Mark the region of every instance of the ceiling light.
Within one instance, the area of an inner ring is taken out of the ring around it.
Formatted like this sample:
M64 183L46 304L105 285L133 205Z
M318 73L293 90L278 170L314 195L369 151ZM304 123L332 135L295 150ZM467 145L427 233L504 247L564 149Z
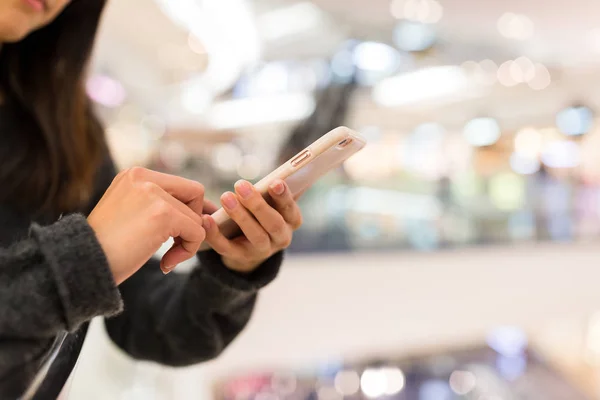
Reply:
M353 55L354 63L356 67L362 70L388 73L392 73L398 68L400 61L400 56L397 50L385 44L376 42L363 42L356 46Z
M239 77L246 65L256 62L259 58L260 52L260 44L254 18L245 0L216 0L199 2L195 0L156 0L161 9L169 18L195 38L210 56L210 62L200 79L208 90L215 93L220 93L230 88ZM194 48L198 49L194 43Z
M295 121L308 117L314 109L315 102L312 96L308 94L286 94L288 95L269 96L261 98L240 99L225 101L214 105L208 112L208 116L209 124L216 129L234 129L257 125L280 122Z
M381 105L389 107L422 103L426 102L449 101L459 98L470 97L476 94L469 87L469 81L462 68L454 66L429 67L427 68L385 79L376 86L373 91L373 97L375 101Z
M297 34L309 31L317 27L321 24L323 17L321 10L311 2L301 2L269 12L259 18L258 25L260 27L261 35L264 39L272 41Z

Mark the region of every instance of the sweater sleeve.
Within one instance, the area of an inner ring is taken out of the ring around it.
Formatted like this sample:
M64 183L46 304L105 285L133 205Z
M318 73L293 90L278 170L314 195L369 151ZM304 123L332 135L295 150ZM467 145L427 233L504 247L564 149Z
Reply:
M213 251L197 253L201 265L188 274L171 273L165 276L160 270L158 260L152 259L119 287L124 303L124 312L112 318L105 319L106 329L113 342L132 357L173 366L185 366L212 359L221 353L245 327L249 320L255 304L258 291L277 276L283 257L283 253L277 253L249 275L236 274L224 266L219 255ZM113 162L108 158L102 168L92 206L100 199L116 174Z
M72 215L46 227L31 225L29 237L0 250L0 337L0 379L14 369L30 370L30 365L39 363L57 335L62 332L75 330L83 323L98 315L113 315L121 311L122 305L120 294L112 278L107 261L94 233L82 215ZM2 235L4 240L12 235L3 227Z
M160 272L158 261L153 259L132 277L120 286L126 310L121 314L105 321L108 333L116 344L134 358L153 361L172 366L186 366L215 358L229 345L248 323L257 297L257 292L275 278L279 270L283 257L282 253L277 253L250 275L241 275L226 269L217 253L211 251L199 253L200 265L189 274L172 273L165 276Z

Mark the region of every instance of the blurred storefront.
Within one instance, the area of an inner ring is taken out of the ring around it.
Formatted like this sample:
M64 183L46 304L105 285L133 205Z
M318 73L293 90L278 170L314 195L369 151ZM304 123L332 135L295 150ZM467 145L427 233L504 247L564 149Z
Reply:
M139 164L195 178L207 185L214 199L239 178L255 180L274 168L291 149L300 149L335 125L345 124L364 133L370 146L313 189L302 201L307 219L293 249L301 252L399 248L429 250L467 245L547 240L584 240L597 236L600 131L597 126L595 112L600 85L594 66L600 59L595 39L599 35L573 7L569 7L578 22L529 6L496 2L483 4L466 1L443 4L433 0L389 0L339 6L336 2L202 1L170 2L139 0L122 4L114 2L105 19L104 39L99 42L95 72L88 86L106 120L117 158L124 165ZM121 18L134 6L148 17L138 31L123 31ZM557 29L564 32L561 42L555 42ZM330 243L322 238L346 236ZM127 66L120 59L128 52Z

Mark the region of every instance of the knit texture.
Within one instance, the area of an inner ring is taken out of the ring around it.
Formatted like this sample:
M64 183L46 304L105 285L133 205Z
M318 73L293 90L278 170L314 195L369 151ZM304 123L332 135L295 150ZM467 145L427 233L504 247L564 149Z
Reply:
M85 217L102 196L116 174L112 161L108 158L97 174L96 190L90 204L79 214L69 215L54 223L48 223L49 216L37 218L17 212L8 204L0 206L0 399L16 399L27 389L45 361L50 357L49 351L58 335L68 334L37 391L35 399L55 399L67 380L78 358L91 318L104 315L107 332L116 345L132 357L173 366L184 366L212 359L217 356L230 344L249 321L259 290L275 278L282 261L282 254L278 253L249 275L238 274L227 269L222 263L219 255L212 251L199 254L199 266L187 274L172 273L165 276L160 270L158 260L151 259L135 274L117 288L113 280L103 251Z

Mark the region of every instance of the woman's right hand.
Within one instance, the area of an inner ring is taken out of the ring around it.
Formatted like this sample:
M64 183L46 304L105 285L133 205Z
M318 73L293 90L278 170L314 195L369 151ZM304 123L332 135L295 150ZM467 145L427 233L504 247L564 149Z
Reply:
M204 201L204 187L198 182L141 168L137 167L119 173L88 218L88 222L93 229L106 255L116 283L120 284L141 268L170 237L174 238L175 244L163 257L160 265L164 273L168 273L178 264L194 256L198 250L206 235L201 218Z

